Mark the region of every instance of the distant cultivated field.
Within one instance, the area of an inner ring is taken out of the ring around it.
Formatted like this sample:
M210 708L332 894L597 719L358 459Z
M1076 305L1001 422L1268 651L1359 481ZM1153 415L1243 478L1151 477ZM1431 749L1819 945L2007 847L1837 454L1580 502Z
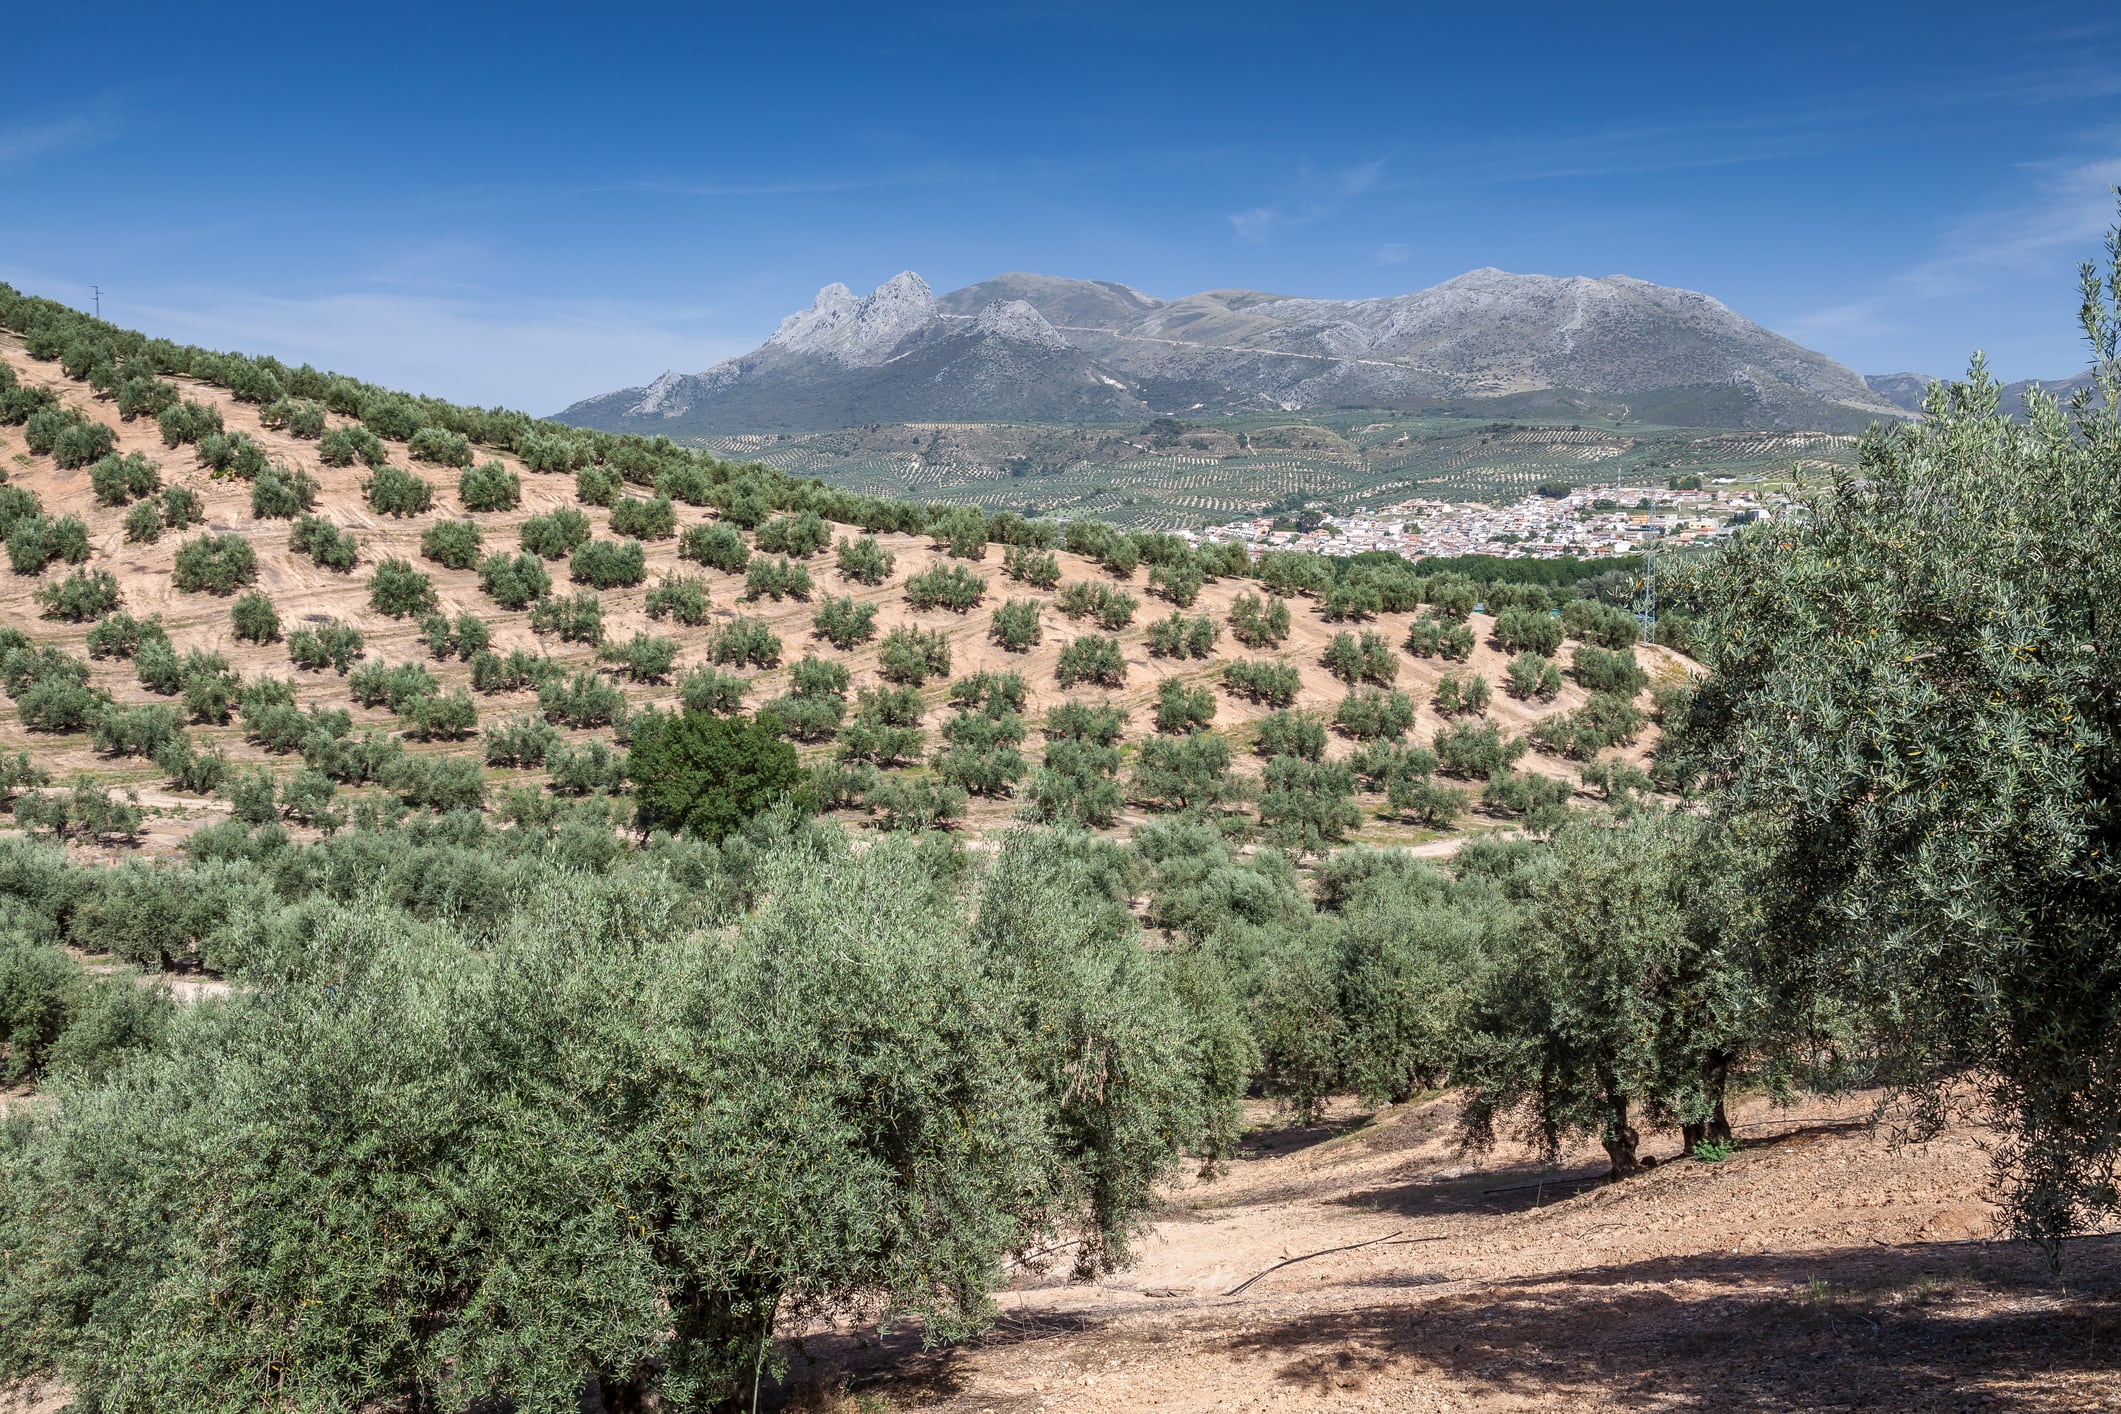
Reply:
M1106 520L1131 528L1172 528L1212 524L1316 500L1345 508L1411 498L1494 501L1517 499L1543 482L1657 486L1678 475L1778 478L1854 465L1856 438L1836 434L1497 422L1356 412L1314 418L1259 415L1186 425L1182 432L992 425L886 426L798 436L704 438L700 444L724 456L762 461L786 472L873 494Z

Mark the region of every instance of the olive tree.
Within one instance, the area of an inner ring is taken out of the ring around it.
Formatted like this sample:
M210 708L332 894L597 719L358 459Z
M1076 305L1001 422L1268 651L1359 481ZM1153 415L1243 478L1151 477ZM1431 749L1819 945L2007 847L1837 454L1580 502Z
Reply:
M2015 1228L2049 1248L2116 1210L2121 1108L2121 859L2112 843L2121 810L2121 633L2121 497L2121 227L2108 236L2106 268L2083 267L2081 319L2094 359L2092 386L2068 408L2035 391L2021 421L2003 415L2000 390L1977 358L1966 382L1933 387L1920 422L1872 431L1858 472L1809 497L1805 514L1746 529L1683 586L1711 675L1699 688L1680 734L1722 814L1767 857L1763 887L1779 974L1794 987L1835 997L1871 1016L1895 1078L1919 1098L1918 1131L1943 1122L1945 1088L1961 1077L1976 1087L2001 1133L1994 1159Z

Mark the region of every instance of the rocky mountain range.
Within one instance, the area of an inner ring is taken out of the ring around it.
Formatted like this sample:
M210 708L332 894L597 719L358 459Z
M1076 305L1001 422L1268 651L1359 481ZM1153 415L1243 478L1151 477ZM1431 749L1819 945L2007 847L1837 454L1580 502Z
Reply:
M1014 273L937 296L917 274L903 272L861 298L840 283L824 287L809 308L788 317L758 349L695 374L667 372L649 384L585 399L557 415L574 425L682 436L811 431L895 422L1123 423L1153 416L1345 407L1477 414L1569 414L1693 426L1845 430L1902 414L1904 403L1835 361L1772 333L1705 295L1621 276L1560 278L1480 269L1414 294L1362 300L1321 300L1228 289L1166 302L1121 284Z
M2040 388L2055 397L2066 406L2077 391L2092 386L2092 374L2088 371L2071 378L2052 380L2022 380L2003 385L1999 400L2000 409L2007 417L2024 418L2027 393ZM1929 386L1939 380L1930 376L1903 372L1891 374L1867 376L1865 381L1875 394L1907 412L1921 413L1923 399Z

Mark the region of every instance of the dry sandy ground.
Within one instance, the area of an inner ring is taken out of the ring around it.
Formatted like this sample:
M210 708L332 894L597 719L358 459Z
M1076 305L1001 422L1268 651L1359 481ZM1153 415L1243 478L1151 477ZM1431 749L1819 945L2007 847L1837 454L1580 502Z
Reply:
M262 426L257 408L191 379L175 378L185 397L218 406L227 429L249 433L274 459L309 472L321 488L317 513L356 534L361 562L348 574L322 569L289 549L289 522L251 516L248 484L201 470L190 447L165 448L151 419L120 422L112 404L23 353L19 339L0 334L0 354L25 384L42 386L116 430L120 452L139 452L159 465L164 482L193 488L206 504L206 531L238 533L254 543L260 587L272 598L286 628L334 616L365 632L370 660L424 662L446 688L469 684L466 665L429 660L411 620L392 620L368 609L369 575L382 558L400 556L431 576L447 613L474 612L491 627L497 650L542 650L576 668L593 665L591 649L533 636L526 613L502 611L478 589L476 572L448 570L419 556L420 535L437 521L464 517L455 469L413 463L397 443L391 459L435 484L434 510L403 520L376 515L362 499L366 467L332 468L317 461L316 444ZM1052 674L1062 645L1095 626L1060 615L1050 594L1010 582L1001 573L1002 547L991 546L977 571L989 581L987 602L969 614L912 611L903 594L904 578L947 559L920 537L884 535L898 562L889 584L875 589L841 581L829 553L809 561L819 596L845 594L878 604L878 636L901 624L946 631L953 641L952 677L984 670L1018 670L1031 688L1030 721L1062 700L1109 701L1130 709L1130 738L1148 734L1157 690L1167 678L1211 685L1228 658L1283 657L1302 671L1301 707L1328 715L1346 691L1317 661L1335 632L1371 628L1394 646L1399 684L1421 708L1413 739L1425 743L1442 723L1429 698L1445 670L1477 670L1493 688L1490 715L1511 733L1581 704L1587 694L1570 682L1553 703L1518 703L1499 689L1508 657L1486 644L1487 619L1475 616L1480 641L1468 666L1398 652L1414 614L1391 614L1370 625L1327 625L1310 600L1293 600L1291 638L1278 653L1251 653L1224 634L1210 662L1152 658L1145 644L1148 626L1172 607L1148 593L1146 567L1120 581L1141 603L1134 625L1119 635L1130 670L1124 688L1060 690ZM393 713L354 706L336 673L294 673L283 645L250 645L232 638L228 598L176 592L170 580L176 549L203 531L170 533L151 546L124 542L121 509L96 506L86 469L66 470L27 452L20 428L0 428L0 470L39 495L48 513L82 517L94 552L86 568L112 571L132 615L161 614L178 651L204 647L224 654L241 674L294 677L300 702L352 709L356 726L393 729ZM752 706L786 691L792 664L807 651L846 663L858 688L878 683L876 644L842 653L809 635L816 602L742 603L743 579L681 561L671 538L647 545L648 578L640 587L601 593L607 641L623 641L639 630L676 637L683 646L672 679L661 685L624 685L633 704L675 705L677 678L703 659L707 635L739 613L764 619L785 642L784 666L750 674ZM151 808L146 849L163 853L224 809L218 803L171 795L151 762L99 758L85 738L29 735L0 700L0 752L25 748L62 782L78 770L136 790ZM513 456L497 456L521 477L524 503L515 512L476 514L488 549L516 550L519 525L531 515L576 504L573 477L530 473ZM24 626L37 638L83 655L88 627L41 619L31 593L68 570L56 565L37 578L0 571L0 621ZM708 581L716 613L710 625L691 629L648 619L644 596L663 573L697 574ZM1005 653L988 635L994 608L1010 597L1041 601L1044 643L1027 654ZM292 766L246 743L235 724L191 729L201 742L219 744L237 763ZM1218 693L1215 726L1243 746L1267 709ZM129 661L94 662L94 681L125 703L160 701L139 686ZM1223 620L1237 596L1257 586L1228 580L1206 586L1192 612ZM479 697L480 718L494 723L536 708L532 692ZM1378 843L1419 843L1431 833L1374 820L1362 836ZM969 822L976 830L1013 820L1015 806L976 801ZM1646 646L1637 654L1653 678L1683 671L1683 659ZM1062 553L1063 580L1114 581L1095 564ZM1575 766L1534 752L1521 765L1544 774L1573 779ZM942 682L928 687L930 733L947 718ZM491 784L543 780L542 773L492 770ZM678 505L678 530L712 517L711 511ZM600 538L609 536L609 511L581 506ZM564 562L552 566L556 593L572 592ZM477 751L472 744L411 746L414 751ZM1627 756L1640 762L1655 735L1653 727ZM1332 755L1354 749L1336 739Z
M1132 1270L1090 1286L1025 1276L1002 1296L1003 1318L990 1334L962 1348L921 1352L915 1335L844 1331L813 1339L794 1367L809 1387L795 1407L939 1411L1512 1410L2121 1408L2121 1243L2094 1237L2070 1247L2059 1283L2029 1247L1994 1241L1977 1132L1955 1131L1928 1145L1896 1149L1868 1128L1865 1102L1846 1098L1781 1110L1749 1103L1736 1114L1745 1148L1719 1165L1677 1159L1672 1135L1645 1146L1669 1161L1625 1184L1578 1186L1603 1168L1586 1151L1549 1170L1506 1148L1475 1162L1451 1146L1452 1105L1443 1099L1297 1132L1272 1130L1221 1179L1181 1183Z

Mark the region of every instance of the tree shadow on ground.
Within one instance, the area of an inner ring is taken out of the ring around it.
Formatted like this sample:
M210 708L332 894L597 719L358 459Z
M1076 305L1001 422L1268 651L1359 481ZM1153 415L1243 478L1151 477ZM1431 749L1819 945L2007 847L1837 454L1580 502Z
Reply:
M1967 1243L1837 1249L1813 1253L1673 1257L1507 1281L1421 1303L1356 1305L1270 1324L1231 1337L1232 1358L1274 1361L1273 1380L1321 1394L1347 1393L1386 1370L1435 1372L1463 1392L1570 1399L1617 1407L1648 1400L1680 1408L2083 1408L2092 1384L2121 1386L2121 1242L2075 1243L2066 1287L2053 1281L2032 1249ZM1349 1282L1352 1303L1376 1283Z

